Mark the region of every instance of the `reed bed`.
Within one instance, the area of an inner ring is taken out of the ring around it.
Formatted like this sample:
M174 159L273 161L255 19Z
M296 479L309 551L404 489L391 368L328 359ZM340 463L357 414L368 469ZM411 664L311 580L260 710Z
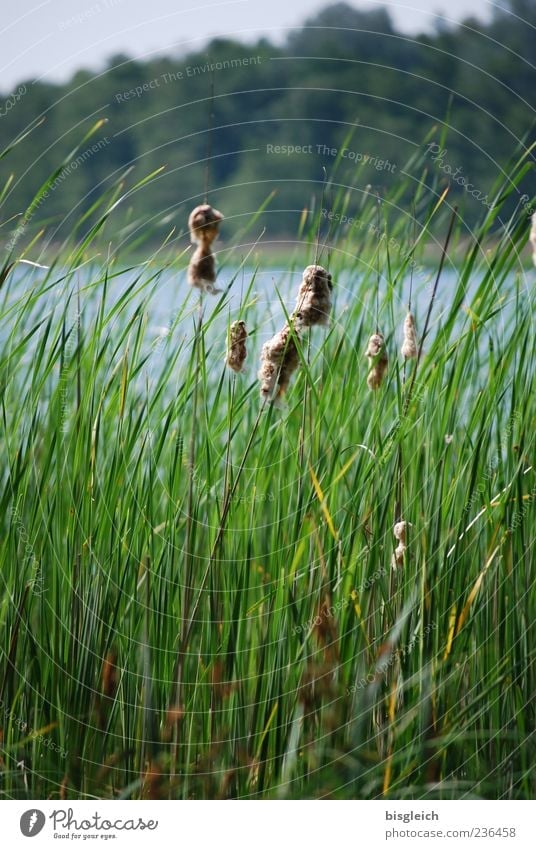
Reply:
M292 304L303 267L316 264L318 219L312 213L288 265L259 296L259 268L251 261L203 305L186 280L187 253L168 243L148 264L130 267L120 252L105 260L108 234L95 225L83 241L65 245L44 269L7 261L0 276L1 485L0 794L5 798L530 798L534 796L535 578L536 474L533 467L536 414L532 293L526 289L529 225L522 217L501 226L497 217L512 188L497 185L498 209L487 213L476 233L462 241L463 222L456 216L444 271L432 288L439 260L414 284L413 309L422 354L400 353L400 331L408 311L404 287L416 249L413 221L387 198L397 250L368 230L333 232L319 311L294 329L296 319L283 310L295 369L281 409L270 403L278 372L260 401L257 365L263 347L276 331L265 304ZM441 246L452 212L438 194L416 206L427 239ZM186 292L163 335L151 335L151 315L166 286ZM366 349L376 370L384 352L389 361L373 394L368 390ZM342 214L353 200L346 189L333 187L333 204ZM230 326L247 344L247 358L228 345ZM374 224L377 201L364 199L360 215ZM375 326L383 329L381 350L366 348ZM222 252L222 265L238 266L237 254ZM238 307L228 299L242 285Z

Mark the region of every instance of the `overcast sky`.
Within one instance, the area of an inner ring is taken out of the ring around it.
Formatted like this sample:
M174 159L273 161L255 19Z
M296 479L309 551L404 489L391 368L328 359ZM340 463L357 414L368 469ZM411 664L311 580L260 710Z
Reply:
M330 0L198 0L107 0L2 0L0 23L1 42L0 65L0 91L9 92L22 80L41 78L51 81L64 80L81 67L99 69L110 55L121 52L140 58L151 56L158 52L180 54L203 45L209 37L232 36L247 41L264 34L275 40L281 39L285 30L303 23L304 19L330 4ZM346 0L353 6L364 10L386 5L399 29L415 32L431 29L438 14L455 21L470 15L486 18L497 0L396 0Z

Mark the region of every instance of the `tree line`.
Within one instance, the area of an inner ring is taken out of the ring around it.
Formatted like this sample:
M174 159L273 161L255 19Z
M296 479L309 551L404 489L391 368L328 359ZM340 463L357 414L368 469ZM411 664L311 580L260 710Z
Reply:
M362 191L367 187L382 196L404 172L405 164L418 150L425 159L419 180L435 179L447 184L474 218L490 200L490 186L517 149L533 141L535 77L532 63L536 9L535 0L511 0L504 9L495 8L489 22L470 17L455 26L440 19L433 32L410 37L397 31L386 9L360 11L343 2L327 7L277 45L264 38L250 44L230 39L214 39L200 52L139 61L124 55L113 56L100 74L81 69L64 85L24 80L15 91L0 96L0 126L2 149L32 127L30 134L0 161L1 223L3 244L13 246L18 226L21 246L38 227L60 235L121 174L127 187L164 165L164 171L126 201L120 215L143 217L156 236L167 233L174 222L182 233L187 212L209 187L211 203L224 209L230 231L243 225L266 200L271 233L295 233L303 209L336 165L338 184ZM47 178L56 173L56 188L28 214L32 201ZM85 145L81 140L97 119L106 119ZM530 173L522 190L535 191Z

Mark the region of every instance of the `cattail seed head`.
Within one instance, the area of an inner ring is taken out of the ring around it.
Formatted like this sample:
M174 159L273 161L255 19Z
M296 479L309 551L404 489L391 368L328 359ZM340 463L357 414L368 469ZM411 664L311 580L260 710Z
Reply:
M148 762L146 771L143 777L141 788L141 794L143 799L158 800L165 798L164 776L164 772L160 764L155 760Z
M383 335L379 332L372 335L369 340L367 350L365 354L369 360L370 370L367 379L367 384L370 390L374 390L378 389L382 382L386 372L388 364L388 358Z
M188 270L188 281L191 286L212 294L217 294L220 290L216 289L214 285L216 278L216 270L214 257L211 250L211 246L218 233L220 223L223 218L222 214L208 204L202 204L193 209L188 220L191 242L198 245L191 259Z
M296 307L293 317L298 328L309 327L315 325L328 325L331 308L331 294L333 287L331 275L321 265L310 265L305 268L297 297Z
M185 711L183 705L175 704L169 707L165 716L164 726L162 730L162 739L167 742L172 740L174 731L176 731L181 724L185 716Z
M113 648L107 655L103 662L101 675L102 681L102 692L107 697L113 699L117 690L119 678L119 673L117 667L117 653Z
M111 708L111 704L115 698L119 686L120 678L120 672L117 666L117 661L118 657L115 649L111 649L103 660L101 672L101 694L97 696L97 708L98 720L101 728L105 727L108 720Z
M214 285L216 278L215 260L210 248L201 243L194 252L191 258L188 269L188 281L191 286L205 292L212 294L216 294L220 291Z
M403 566L405 553L407 549L406 540L406 533L408 524L410 524L403 520L394 524L393 533L398 542L398 544L394 552L392 560L392 568L396 569Z
M416 330L414 317L412 313L408 312L404 321L404 339L401 349L401 353L404 358L417 358L418 352Z
M536 267L536 213L533 213L531 220L530 243L531 241L533 252L533 262Z
M394 535L397 540L405 544L406 540L406 535L407 525L406 521L402 520L394 525L393 532Z
M191 241L194 244L203 244L207 248L212 244L218 233L220 224L223 219L223 215L208 204L203 204L194 208L190 214L188 221Z
M400 542L396 548L393 555L392 566L394 570L404 565L404 556L407 548L404 543Z
M247 355L246 342L248 335L245 322L241 320L232 323L229 332L226 360L227 366L237 373L244 372L244 363Z
M292 375L299 365L299 356L295 337L296 329L292 334L290 325L286 323L283 328L279 331L267 342L263 346L261 354L261 367L258 373L261 384L261 397L269 401L278 400L286 393Z

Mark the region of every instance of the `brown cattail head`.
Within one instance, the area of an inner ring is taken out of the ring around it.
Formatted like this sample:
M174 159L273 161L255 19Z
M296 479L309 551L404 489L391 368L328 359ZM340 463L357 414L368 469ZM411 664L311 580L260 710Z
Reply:
M168 742L172 740L174 735L178 730L185 716L185 711L183 705L175 704L169 707L165 716L164 726L162 730L162 740Z
M328 325L331 308L331 294L333 287L331 275L320 265L310 265L305 268L298 293L295 310L293 317L298 328L309 327L315 325Z
M404 556L407 548L404 543L400 542L396 548L393 555L392 562L392 568L396 570L404 565Z
M215 260L210 248L201 243L196 249L191 258L188 270L188 281L191 286L205 292L212 294L216 294L220 291L214 285L216 278Z
M365 355L369 360L370 370L367 379L368 387L372 390L378 389L382 382L388 365L388 358L383 335L379 331L370 337Z
M271 401L279 400L286 392L292 375L299 365L299 356L295 338L296 330L292 334L290 325L286 323L283 328L264 344L261 354L261 367L258 373L261 384L261 398Z
M324 658L327 662L331 661L336 662L339 657L339 638L336 620L333 614L333 610L332 599L329 591L326 591L320 602L318 609L318 613L314 621L316 637L320 645L324 651Z
M155 759L148 762L146 771L142 778L141 789L141 795L143 799L158 800L166 798L164 783L165 776L161 766Z
M536 267L536 213L533 213L531 221L530 241L531 241L533 252L533 262Z
M406 542L406 534L408 523L403 520L394 524L393 533L398 542L398 544L394 552L392 560L392 564L393 570L403 566L404 562L404 556L407 549Z
M119 686L120 674L117 664L117 653L115 649L111 649L103 660L101 672L101 693L96 695L96 708L100 727L105 728L110 716L110 712Z
M119 681L119 672L117 668L117 652L113 648L107 655L103 662L101 675L102 681L102 692L105 697L112 699L115 697Z
M226 365L237 373L244 372L244 363L247 355L246 342L248 335L245 322L241 320L232 323L229 330L228 347L226 357Z
M394 535L397 540L405 544L406 540L407 522L403 520L398 522L394 525L393 532Z
M404 339L401 349L401 353L404 358L417 358L418 352L416 330L414 317L412 313L408 312L404 321Z
M190 214L188 221L191 241L194 244L201 244L208 248L215 239L218 233L220 224L223 219L223 215L208 204L203 204L194 208Z

